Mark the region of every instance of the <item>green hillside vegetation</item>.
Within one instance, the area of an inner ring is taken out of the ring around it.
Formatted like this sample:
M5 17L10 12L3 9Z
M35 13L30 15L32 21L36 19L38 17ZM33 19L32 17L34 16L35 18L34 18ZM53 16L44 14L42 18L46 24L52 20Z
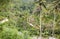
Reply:
M60 39L60 0L0 0L0 39L32 39L33 36L40 36L40 34L42 34L43 37L47 37L52 36L57 37L55 38ZM41 30L40 32L40 27L41 29ZM42 31L42 33L40 33L41 31ZM41 24L41 27L40 26Z

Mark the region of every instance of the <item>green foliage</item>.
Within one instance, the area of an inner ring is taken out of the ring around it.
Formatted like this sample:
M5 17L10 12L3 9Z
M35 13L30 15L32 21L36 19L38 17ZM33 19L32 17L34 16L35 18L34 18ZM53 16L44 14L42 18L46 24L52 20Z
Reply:
M4 20L5 17L6 19L7 17L8 21L2 24L0 24L0 39L31 39L31 36L37 36L35 35L39 36L40 34L40 28L39 30L40 26L40 15L42 18L41 17L42 21L42 24L41 22L42 28L42 35L45 36L51 36L52 33L51 32L53 31L52 27L53 28L52 26L54 21L55 21L55 25L54 23L55 28L54 26L54 31L55 33L53 34L57 35L57 38L59 36L60 32L60 27L59 29L60 25L60 6L59 8L60 4L60 0L39 0L41 1L37 0L0 0L0 22ZM34 26L32 26L29 24L27 23L30 23ZM55 20L54 19L54 14L55 16ZM38 26L38 30L37 28Z
M16 28L15 28L3 27L3 29L4 30L0 31L0 39L30 39L32 38L28 35L27 31L19 32L18 32Z

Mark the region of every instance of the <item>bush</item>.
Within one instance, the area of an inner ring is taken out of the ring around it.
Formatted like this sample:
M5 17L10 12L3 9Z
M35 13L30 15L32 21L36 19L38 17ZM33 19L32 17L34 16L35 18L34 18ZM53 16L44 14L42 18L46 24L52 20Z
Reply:
M24 31L22 34L22 32L18 32L16 28L13 28L3 27L3 31L0 32L0 39L31 39L31 38L28 34L28 33Z

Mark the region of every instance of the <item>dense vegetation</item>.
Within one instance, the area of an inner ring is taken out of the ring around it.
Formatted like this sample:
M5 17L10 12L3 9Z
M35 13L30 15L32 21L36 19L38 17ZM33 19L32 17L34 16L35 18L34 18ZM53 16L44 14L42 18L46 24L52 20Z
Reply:
M53 36L59 39L60 37L60 0L0 0L0 39L32 39L33 36L40 36L41 33L43 37ZM41 27L41 31L40 30ZM40 32L42 31L42 33Z

